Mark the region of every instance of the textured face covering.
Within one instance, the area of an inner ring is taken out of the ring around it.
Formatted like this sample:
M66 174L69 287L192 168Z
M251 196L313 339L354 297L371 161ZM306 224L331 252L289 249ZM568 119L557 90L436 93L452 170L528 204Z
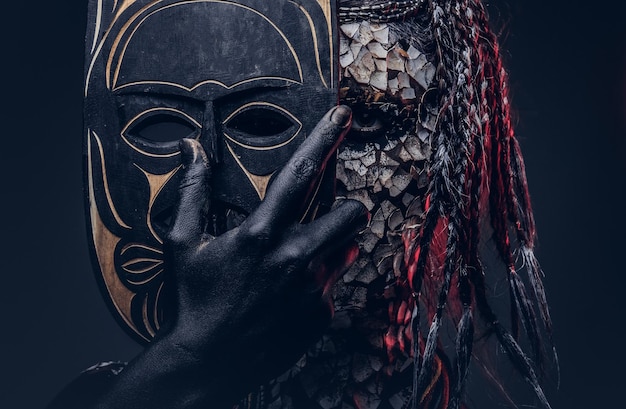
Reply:
M393 25L359 21L340 25L341 101L353 108L353 126L338 152L337 177L337 195L358 200L364 203L372 215L371 224L357 237L361 255L335 288L334 300L336 313L331 328L319 343L307 353L293 369L268 386L270 407L283 408L372 408L381 407L399 409L407 405L411 396L412 359L409 355L411 341L410 324L413 308L404 262L403 231L419 226L423 220L424 199L428 183L427 171L430 154L430 137L435 125L436 112L428 102L428 93L436 69L418 42L412 40Z
M337 78L335 6L333 1L200 0L196 1L92 0L90 4L85 73L85 143L87 202L96 271L107 299L121 322L139 341L150 341L168 313L165 300L167 291L162 250L163 238L168 229L172 205L177 199L180 164L179 140L183 138L195 138L201 143L210 159L212 167L211 213L206 217L207 233L217 235L238 225L263 198L270 181L328 109L337 103ZM315 199L303 206L302 219L310 219L330 205L334 176L331 168L320 185Z

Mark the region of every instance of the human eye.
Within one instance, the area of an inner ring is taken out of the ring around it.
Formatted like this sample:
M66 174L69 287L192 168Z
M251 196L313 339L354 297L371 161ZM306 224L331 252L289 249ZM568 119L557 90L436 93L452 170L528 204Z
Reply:
M388 128L385 113L378 109L373 107L354 107L352 113L352 125L350 131L346 137L349 140L367 142L375 139L385 134Z

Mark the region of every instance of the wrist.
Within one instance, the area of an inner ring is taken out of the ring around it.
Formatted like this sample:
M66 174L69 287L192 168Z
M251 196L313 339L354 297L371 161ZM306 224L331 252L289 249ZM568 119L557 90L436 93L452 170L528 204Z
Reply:
M209 323L205 320L194 320L187 315L185 319L181 320L171 327L168 333L157 339L158 346L154 345L156 355L167 355L168 359L175 360L181 372L187 372L189 376L198 379L204 379L205 384L209 383L217 389L228 393L233 403L252 390L263 380L253 377L259 373L253 369L255 359L250 355L250 351L242 345L241 340L245 335L229 326L228 320L215 318Z

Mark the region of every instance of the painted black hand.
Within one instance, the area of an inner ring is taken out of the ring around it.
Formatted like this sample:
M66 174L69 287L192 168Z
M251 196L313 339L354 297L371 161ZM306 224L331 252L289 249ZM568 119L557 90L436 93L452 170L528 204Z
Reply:
M324 117L271 184L264 201L240 226L216 238L205 233L206 215L210 206L210 168L202 147L195 140L182 140L184 174L180 189L180 201L174 215L173 226L164 247L169 270L175 273L178 310L167 339L186 351L195 359L223 372L225 378L236 377L244 392L286 369L297 360L311 343L315 342L329 322L333 311L329 288L357 255L352 239L367 223L367 210L358 201L343 201L327 214L308 224L298 224L301 204L306 201L326 162L333 153L349 127L351 114L348 107L335 107Z
M240 226L217 237L206 235L204 227L210 204L210 169L204 152L196 140L181 141L184 174L172 227L165 244L165 258L174 283L177 311L151 344L114 378L108 377L99 390L87 393L80 382L73 384L50 405L50 409L212 409L230 408L245 394L292 365L321 334L332 316L331 286L356 258L357 250L351 239L366 225L368 214L363 205L355 201L344 201L333 208L329 213L306 225L299 224L300 205L306 201L325 164L349 128L351 113L347 107L337 107L327 113L270 186L264 201Z

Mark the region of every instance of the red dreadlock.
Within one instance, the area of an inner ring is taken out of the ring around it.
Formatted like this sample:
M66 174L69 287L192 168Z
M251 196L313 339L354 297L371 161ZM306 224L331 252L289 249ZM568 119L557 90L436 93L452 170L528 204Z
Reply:
M550 407L541 387L538 374L543 370L543 346L534 303L538 305L541 318L551 343L551 322L539 267L534 255L535 230L522 157L512 127L506 75L495 35L490 30L484 5L478 0L430 0L426 5L430 19L428 23L435 47L436 73L439 113L436 130L433 135L430 180L425 219L418 232L405 230L405 260L410 286L419 301L411 303L414 309L412 324L414 369L413 407L418 408L439 364L436 352L442 320L448 315L457 326L455 381L449 403L441 407L458 408L472 354L474 319L480 319L494 333L516 369L531 386L544 407ZM496 316L488 300L479 244L484 235L482 221L489 216L499 256L506 266L511 302L512 329L507 329ZM526 286L518 273L515 261L515 254L520 255L532 289L533 299L529 297ZM422 346L420 332L420 303L426 307L430 326ZM518 345L520 323L530 344L533 360Z

